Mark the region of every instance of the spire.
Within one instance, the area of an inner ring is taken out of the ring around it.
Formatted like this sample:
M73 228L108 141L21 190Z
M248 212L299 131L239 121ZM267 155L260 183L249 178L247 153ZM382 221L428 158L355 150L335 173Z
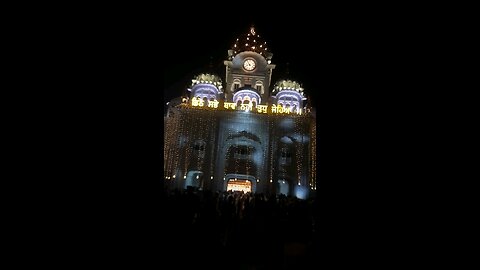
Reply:
M209 56L208 66L207 64L205 69L207 73L214 74L219 74L218 65L216 64L213 56Z
M252 24L252 25L247 33L243 34L238 37L233 45L229 54L230 59L234 57L238 53L246 51L252 51L258 53L267 59L270 59L272 54L269 49L265 40L260 36L258 32Z
M213 70L213 56L210 56L209 69Z
M289 74L289 62L286 63L286 69L285 74L288 78Z

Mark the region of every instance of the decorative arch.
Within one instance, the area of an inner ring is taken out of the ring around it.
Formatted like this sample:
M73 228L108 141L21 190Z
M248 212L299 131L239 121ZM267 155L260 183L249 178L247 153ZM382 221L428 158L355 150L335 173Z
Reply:
M259 104L261 100L261 98L259 94L254 91L250 89L244 89L237 92L233 95L233 100L236 104L239 100L241 100L243 104L243 101L248 98L249 102L254 98L257 100L257 104Z
M232 173L234 174L229 174L225 175L225 179L223 187L224 188L223 190L227 191L228 183L233 180L233 181L237 180L244 181L249 181L251 186L251 192L254 193L256 192L257 188L257 184L256 177L252 175L238 174L236 174Z
M215 86L211 84L200 83L193 86L191 90L191 97L194 97L202 99L207 98L207 100L216 99L217 99L219 93L219 89Z
M203 188L204 181L203 176L204 175L203 171L193 170L190 171L189 170L186 176L184 188L186 189L189 185L190 186L201 189Z
M232 93L233 92L240 88L241 87L241 83L240 79L236 78L233 81L231 88Z
M277 195L284 194L282 195L288 196L290 192L290 182L285 179L278 179L276 185L276 191Z
M255 84L255 88L260 94L264 94L264 90L263 83L262 81L257 80Z

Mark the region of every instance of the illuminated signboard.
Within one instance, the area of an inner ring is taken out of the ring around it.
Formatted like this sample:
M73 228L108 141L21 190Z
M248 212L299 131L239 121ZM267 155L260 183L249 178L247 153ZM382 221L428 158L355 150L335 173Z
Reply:
M302 114L302 109L296 109L294 112L291 107L284 107L281 105L276 105L274 104L270 106L264 105L257 105L255 109L251 104L241 104L238 109L244 111L251 111L261 113L266 113L268 112L278 114L289 114L291 113ZM219 102L216 100L211 101L207 101L206 107L205 105L205 101L200 98L193 97L191 104L194 107L205 107L214 109L218 109ZM237 104L230 102L223 102L223 109L228 110L237 110Z

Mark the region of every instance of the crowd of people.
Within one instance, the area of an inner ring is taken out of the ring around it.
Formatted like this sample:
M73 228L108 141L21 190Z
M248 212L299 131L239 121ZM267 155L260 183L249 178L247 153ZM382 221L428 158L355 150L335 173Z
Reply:
M166 238L175 239L169 242L170 248L178 250L186 260L196 260L207 263L211 268L211 263L219 262L231 265L228 269L261 269L269 269L273 267L277 269L298 269L303 265L307 265L314 257L314 253L318 244L316 240L319 225L316 216L316 203L315 199L302 200L292 196L256 194L235 191L217 192L196 190L192 188L184 190L177 190L165 191L165 212L163 221L168 229L164 233Z

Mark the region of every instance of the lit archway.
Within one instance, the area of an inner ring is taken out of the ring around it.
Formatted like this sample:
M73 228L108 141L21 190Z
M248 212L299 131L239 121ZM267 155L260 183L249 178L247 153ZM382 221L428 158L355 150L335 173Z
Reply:
M288 182L283 179L284 180L278 180L277 183L277 194L283 194L287 196L289 195L289 186Z
M246 192L256 193L257 187L257 179L256 177L252 175L238 174L229 174L225 175L224 185L224 189L225 191L232 190L238 190L238 191L242 190Z
M227 184L227 191L242 191L245 193L250 192L251 194L252 190L252 184L250 180L244 179L230 179Z
M188 186L190 186L197 188L202 188L203 184L203 172L201 171L189 171L185 177L185 187L184 185L185 190Z

